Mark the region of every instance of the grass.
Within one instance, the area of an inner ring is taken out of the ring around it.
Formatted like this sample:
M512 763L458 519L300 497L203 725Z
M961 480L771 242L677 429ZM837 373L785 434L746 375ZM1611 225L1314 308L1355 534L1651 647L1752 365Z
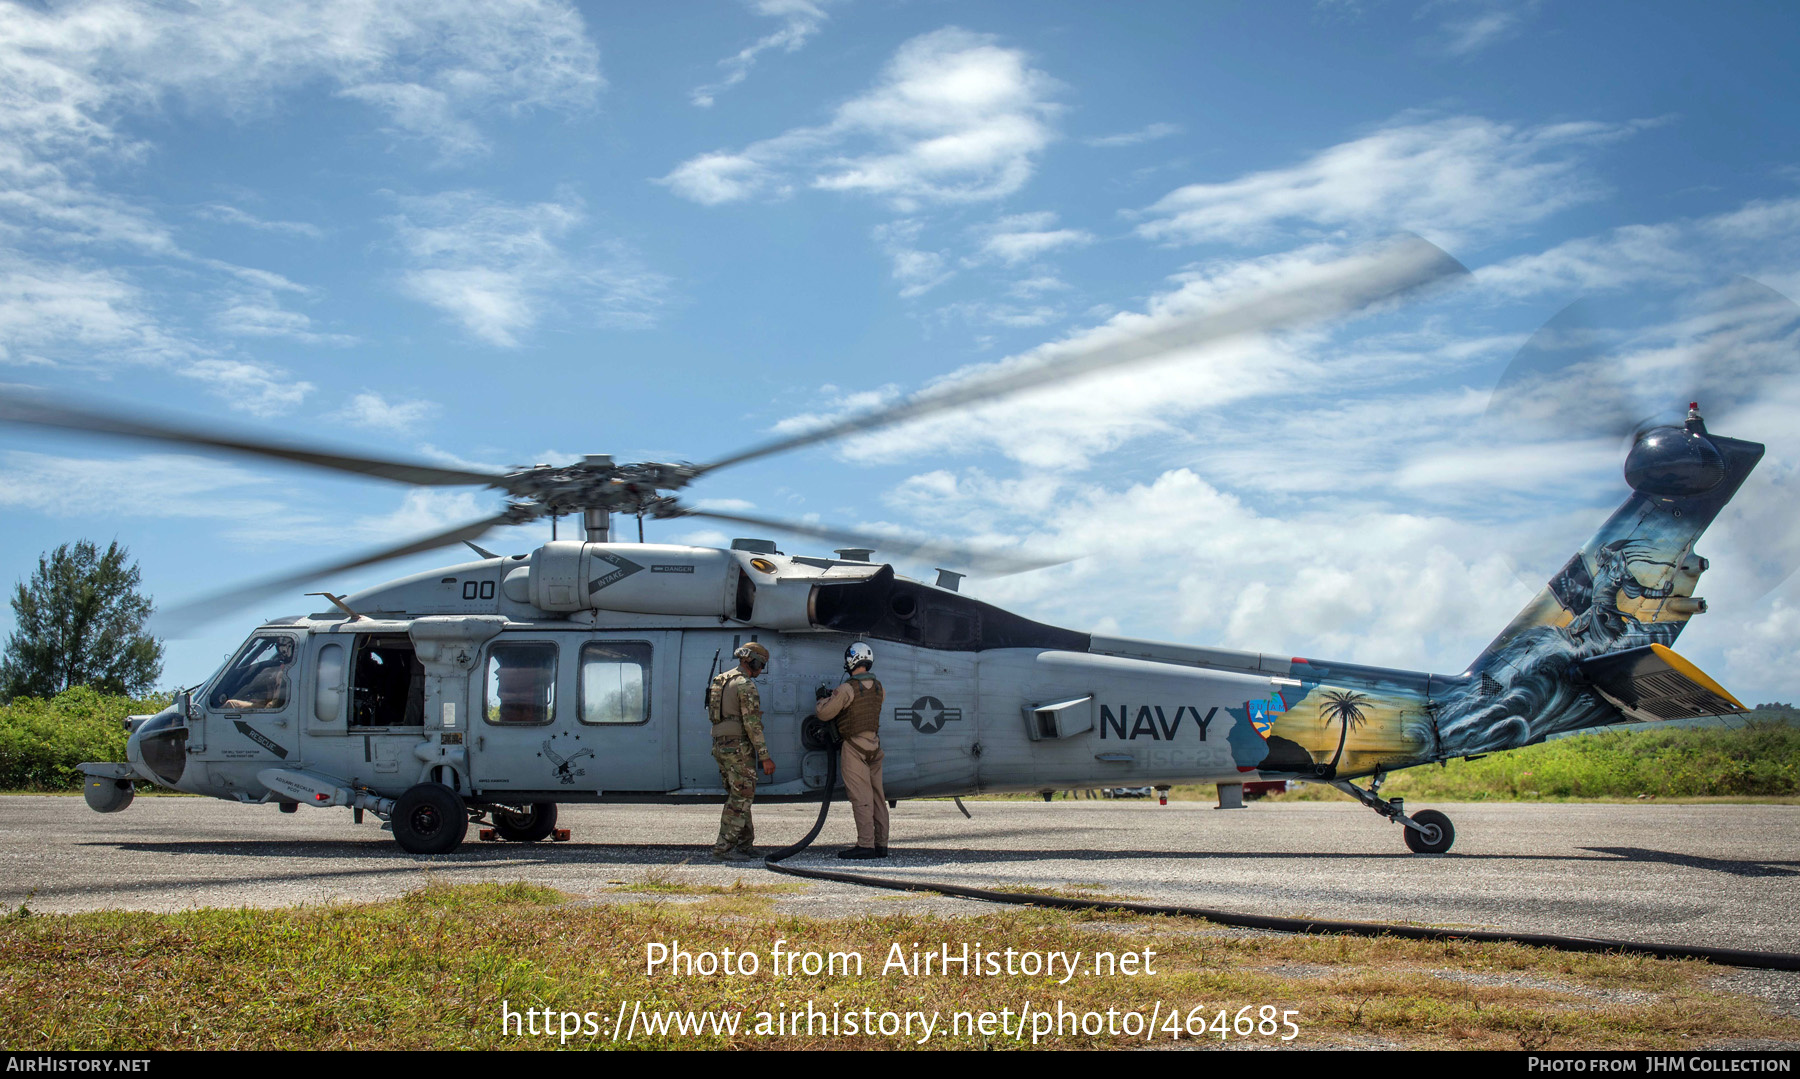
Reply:
M1624 955L1577 955L1509 945L1234 934L1185 919L1005 908L952 919L903 912L822 920L768 913L753 917L681 903L591 903L530 884L434 885L391 902L289 909L11 916L0 922L0 1015L13 1050L511 1048L553 1045L558 1039L503 1034L503 1008L596 1016L596 1036L578 1032L569 1046L611 1048L609 1027L622 1001L651 1011L716 1009L743 1016L743 1030L634 1036L633 1048L899 1048L919 1044L903 1036L861 1033L755 1034L757 1014L813 1007L840 1015L851 1011L974 1012L1063 1007L1078 1012L1170 1012L1210 1028L1223 1009L1227 1029L1241 1007L1293 1010L1300 1047L1382 1044L1421 1048L1689 1049L1736 1038L1800 1042L1800 1020L1773 1015L1757 1001L1710 990L1714 967ZM1072 977L882 974L890 946L928 950L943 942L1050 952L1155 952L1152 974ZM687 953L753 952L763 958L756 975L673 976L645 971L646 945L676 943ZM813 974L772 970L771 950L778 939L788 951L861 953L862 973ZM1014 1048L1016 1038L969 1029L949 1034L940 1026L928 1044L941 1048ZM1064 1032L1043 1045L1100 1048L1144 1045L1142 1034ZM1227 1033L1225 1044L1281 1044L1277 1036ZM1209 1029L1195 1043L1219 1045Z
M809 886L798 882L750 883L741 876L728 885L708 884L678 879L675 874L676 866L659 866L646 871L643 878L637 881L612 880L608 882L616 891L664 896L697 897L703 900L699 907L710 913L722 915L755 916L770 913L778 896L804 893Z

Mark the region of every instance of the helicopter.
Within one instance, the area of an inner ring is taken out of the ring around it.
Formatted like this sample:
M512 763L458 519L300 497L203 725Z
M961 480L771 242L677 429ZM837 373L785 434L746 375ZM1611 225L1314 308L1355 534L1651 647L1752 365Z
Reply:
M828 741L805 691L835 676L847 643L874 641L887 694L885 786L889 798L1216 783L1225 801L1245 783L1287 779L1332 784L1401 828L1406 848L1422 854L1449 851L1456 835L1448 815L1379 794L1391 772L1530 745L1556 733L1611 723L1745 711L1743 705L1670 646L1705 604L1694 592L1707 563L1693 547L1763 456L1763 445L1710 433L1696 402L1683 420L1639 431L1626 460L1627 499L1469 666L1451 675L1111 636L1043 624L961 593L962 572L942 568L934 582L908 578L871 555L883 547L981 572L1023 572L1060 558L885 536L685 506L673 493L718 469L1234 336L1295 326L1386 303L1467 272L1433 244L1411 238L1347 258L1313 279L1151 333L1058 353L1039 364L948 387L704 463L616 463L606 455L494 473L385 460L37 399L0 400L0 422L159 441L422 485L477 485L502 490L511 500L500 514L355 559L298 571L189 606L189 616L211 616L259 596L392 558L464 543L479 557L344 595L316 592L325 610L263 622L219 670L156 715L131 717L126 761L83 763L87 805L104 814L127 808L139 782L295 813L300 805L375 814L409 853L454 852L477 822L509 841L540 841L555 832L558 804L715 801L722 797L703 700L707 679L745 640L761 640L774 656L762 676L765 732L777 769L758 789L764 801L826 797ZM721 550L616 537L615 517L699 517L851 544L825 556L783 553L772 539L744 538ZM525 554L498 555L475 542L497 527L578 512L582 538L554 539Z

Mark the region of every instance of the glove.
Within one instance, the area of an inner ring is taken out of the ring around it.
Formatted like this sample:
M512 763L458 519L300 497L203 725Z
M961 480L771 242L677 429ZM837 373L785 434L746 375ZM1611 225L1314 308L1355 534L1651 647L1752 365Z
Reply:
M822 685L815 688L815 699L821 701L831 696L833 691Z

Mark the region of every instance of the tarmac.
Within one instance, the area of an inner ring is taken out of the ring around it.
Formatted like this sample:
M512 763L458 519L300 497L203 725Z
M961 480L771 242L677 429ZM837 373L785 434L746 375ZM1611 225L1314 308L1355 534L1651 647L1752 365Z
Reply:
M820 840L791 864L971 885L1097 890L1109 897L1272 915L1499 929L1800 953L1795 877L1800 875L1800 805L1474 804L1441 806L1457 828L1456 845L1444 856L1413 855L1404 848L1399 828L1349 803L1276 803L1223 812L1203 803L972 801L968 820L948 801L904 802L892 812L892 858L850 863L830 856L854 840L846 806L837 805ZM628 888L650 875L699 883L776 880L756 863L718 864L710 858L716 806L563 805L560 820L572 841L529 845L479 842L475 827L461 849L449 855L415 856L401 850L371 815L360 827L343 808L295 812L195 798L142 797L121 814L95 815L78 797L0 796L0 904L51 913L111 908L169 911L198 906L271 907L391 898L434 881L533 881L583 897L643 899ZM979 903L809 881L804 892L781 900L794 913L917 907L959 914ZM758 843L771 848L799 839L817 813L812 805L765 805L755 810Z

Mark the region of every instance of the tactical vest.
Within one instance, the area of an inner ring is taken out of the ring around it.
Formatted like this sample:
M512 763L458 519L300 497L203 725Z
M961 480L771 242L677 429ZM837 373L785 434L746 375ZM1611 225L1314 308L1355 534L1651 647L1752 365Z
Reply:
M736 690L736 683L743 677L740 671L732 669L714 676L708 685L707 700L708 717L712 727L713 738L742 737L746 734L741 721L740 704ZM726 697L729 692L731 698L730 715L726 714Z
M836 718L839 734L846 739L861 733L873 733L877 731L886 692L874 677L854 677L849 680L853 690L853 697Z

